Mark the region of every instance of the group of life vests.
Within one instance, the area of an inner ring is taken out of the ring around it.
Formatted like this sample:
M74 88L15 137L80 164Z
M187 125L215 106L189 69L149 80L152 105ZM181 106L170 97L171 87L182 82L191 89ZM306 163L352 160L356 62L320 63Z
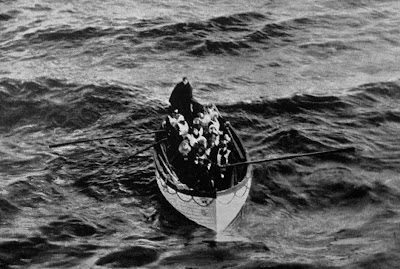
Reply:
M169 151L171 156L170 161L176 169L182 172L179 180L191 189L212 190L222 190L228 188L234 183L232 177L232 169L223 168L222 166L229 163L235 162L234 157L230 148L231 137L227 131L226 123L219 120L219 114L217 108L213 105L206 105L203 112L199 112L190 124L185 119L177 110L173 111L171 115L168 115L163 124L167 132L169 140Z

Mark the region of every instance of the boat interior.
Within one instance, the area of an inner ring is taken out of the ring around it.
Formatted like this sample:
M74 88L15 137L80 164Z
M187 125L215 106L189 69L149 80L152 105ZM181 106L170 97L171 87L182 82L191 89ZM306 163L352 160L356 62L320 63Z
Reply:
M154 147L154 154L157 172L167 185L177 191L194 196L203 197L215 197L217 193L229 191L240 188L249 169L247 164L243 164L235 166L232 166L233 171L231 180L232 184L224 190L212 188L206 190L194 187L188 188L180 188L178 182L186 182L188 178L196 175L190 174L191 169L183 169L185 165L180 165L179 162L175 162L174 159L179 153L175 146L174 148L169 144L170 138L168 132L158 132L155 138L157 143ZM242 141L230 124L220 117L219 120L222 129L223 127L225 132L230 136L231 140L228 146L237 163L245 162L249 159L242 142Z

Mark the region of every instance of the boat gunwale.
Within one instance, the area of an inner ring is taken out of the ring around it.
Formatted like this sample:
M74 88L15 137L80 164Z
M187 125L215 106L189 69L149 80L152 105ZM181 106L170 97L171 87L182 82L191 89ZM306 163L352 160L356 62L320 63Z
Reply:
M154 155L155 159L156 167L162 179L169 187L173 189L177 192L194 197L214 198L214 199L220 196L228 194L233 193L244 187L251 178L251 170L249 165L246 165L246 171L240 182L233 186L227 189L218 191L208 192L193 189L189 190L185 189L179 189L175 184L169 177L173 177L178 178L172 170L170 169L168 159L165 153L162 149L162 143L154 147ZM243 142L234 129L229 124L228 128L234 133L234 138L240 145L240 149L244 154L246 161L249 157L247 152L243 146ZM163 167L167 170L168 176L165 174ZM163 157L159 156L163 154Z

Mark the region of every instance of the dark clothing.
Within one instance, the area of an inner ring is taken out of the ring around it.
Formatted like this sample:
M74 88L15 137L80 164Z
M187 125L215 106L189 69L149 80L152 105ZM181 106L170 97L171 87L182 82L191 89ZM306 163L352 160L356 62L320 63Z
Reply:
M170 110L170 114L177 108L178 112L184 116L186 121L191 125L194 117L198 112L203 112L203 106L195 100L193 98L193 91L191 86L189 82L185 85L182 81L176 85L171 94L169 101L171 105Z
M237 184L236 179L234 174L236 168L230 167L222 168L217 165L222 165L236 163L236 159L233 153L228 149L229 153L224 153L221 148L217 147L211 148L210 157L211 162L215 165L211 168L214 179L214 183L217 190L222 190L227 189L236 184Z
M185 85L182 81L176 85L171 94L169 101L171 105L170 109L173 111L178 108L178 112L184 116L186 121L191 122L188 120L191 120L192 116L191 104L193 96L192 93L192 88L189 82Z
M207 166L208 162L208 160L203 161L205 162L200 162L195 164L194 166L194 170L196 175L196 179L198 186L199 189L203 191L212 192L214 189L213 181L211 180L209 171Z

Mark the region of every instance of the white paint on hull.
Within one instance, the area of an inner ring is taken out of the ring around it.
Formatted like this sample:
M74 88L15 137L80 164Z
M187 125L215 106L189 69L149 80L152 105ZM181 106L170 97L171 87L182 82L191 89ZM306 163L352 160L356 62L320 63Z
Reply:
M243 179L247 181L245 185L235 191L223 191L217 193L217 198L197 197L181 193L167 185L160 175L158 171L156 171L157 184L161 192L166 199L175 209L194 222L217 232L225 230L228 226L237 216L244 204L248 196L251 184L251 178Z

